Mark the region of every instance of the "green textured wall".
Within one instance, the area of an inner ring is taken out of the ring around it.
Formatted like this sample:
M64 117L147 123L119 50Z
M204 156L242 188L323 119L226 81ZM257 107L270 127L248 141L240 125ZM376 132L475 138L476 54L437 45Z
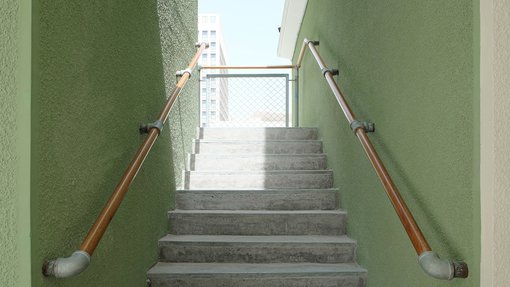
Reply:
M336 186L342 188L341 205L349 214L348 233L358 241L358 261L369 270L368 286L388 287L403 286L479 286L480 219L479 214L479 137L478 1L440 1L394 0L372 1L332 0L309 0L294 56L295 60L304 37L320 41L319 50L327 64L340 70L339 82L358 119L370 119L376 123L376 133L370 137L434 250L443 257L467 260L471 273L468 280L439 281L426 276L419 267L415 252L362 149L354 136L311 55L306 55L300 78L300 117L302 126L318 126L328 157L329 167L334 170Z
M15 286L18 277L16 266L10 263L17 260L16 248L17 226L16 203L16 152L15 141L16 123L15 119L16 105L16 77L17 49L16 45L17 37L16 33L17 27L17 10L19 7L17 1L2 1L0 4L0 22L2 25L0 28L0 53L1 57L0 66L0 97L2 104L0 107L0 122L3 126L0 135L0 216L2 219L0 225L0 259L0 282L6 282L8 286Z
M0 219L0 267L0 281L2 285L7 287L30 286L30 276L25 275L30 273L29 204L29 186L27 179L30 175L30 127L29 123L30 113L30 2L25 0L19 1L8 0L0 2L0 55L0 122L2 126L0 134Z
M172 142L190 142L190 129L194 132L198 112L191 98L195 97L197 82L192 82L186 89L179 105L172 111L169 122L172 127L166 126L95 252L90 267L83 274L71 279L46 279L41 274L41 266L44 260L69 255L78 248L84 236L113 190L144 137L138 134L138 123L154 121L170 88L175 82L175 71L184 68L195 52L197 0L183 1L123 1L108 1L34 1L33 31L32 162L32 273L33 286L145 286L145 273L158 259L157 240L168 231L166 211L172 208L176 177L180 178L180 172L174 172L174 166L182 165L183 154L171 149ZM179 114L179 109L189 114Z

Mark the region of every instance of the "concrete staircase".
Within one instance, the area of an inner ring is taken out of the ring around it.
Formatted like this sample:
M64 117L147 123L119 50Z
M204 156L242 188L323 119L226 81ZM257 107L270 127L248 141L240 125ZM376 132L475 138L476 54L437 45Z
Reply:
M160 261L147 272L152 287L168 286L177 287L332 287L365 287L367 271L355 263L356 242L345 235L346 213L337 208L337 189L332 189L333 173L326 169L326 157L322 152L322 143L317 140L317 130L312 128L199 128L199 139L194 141L194 152L190 157L190 170L184 172L185 181L183 190L176 191L176 210L169 211L170 234L160 239Z

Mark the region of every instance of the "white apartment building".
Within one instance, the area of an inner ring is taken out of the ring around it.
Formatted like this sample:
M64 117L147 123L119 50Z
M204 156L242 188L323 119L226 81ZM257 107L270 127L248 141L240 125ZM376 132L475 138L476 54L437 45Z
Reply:
M227 70L202 70L200 86L200 126L213 126L217 123L223 121L228 121L229 117L228 106L228 99L227 78L219 79L211 78L206 82L207 74L214 74L227 73ZM226 49L223 37L223 32L219 14L199 14L198 19L198 36L199 42L205 42L210 44L209 48L204 51L198 64L201 66L208 66L226 65Z

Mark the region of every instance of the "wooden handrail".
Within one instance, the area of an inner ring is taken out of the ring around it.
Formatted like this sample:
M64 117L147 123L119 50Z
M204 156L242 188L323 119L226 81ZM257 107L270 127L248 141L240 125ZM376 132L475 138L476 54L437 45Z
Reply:
M412 214L397 188L374 147L365 130L364 126L357 121L355 116L345 99L342 92L333 77L332 71L328 69L324 61L318 52L315 46L318 42L305 39L299 54L296 66L299 68L301 66L305 53L307 47L310 50L318 64L326 80L350 125L360 142L387 194L416 252L420 257L420 261L423 256L431 254L432 250L415 220ZM466 263L458 261L448 261L449 265L453 270L449 270L448 273L438 275L426 269L431 267L424 267L422 262L422 266L428 274L439 279L451 279L455 277L464 278L468 277L468 268ZM430 265L430 262L425 263Z
M203 51L208 47L208 43L201 43L196 45L198 49L188 66L187 69L182 71L182 76L166 101L164 106L153 125L149 127L148 134L125 171L120 181L109 198L95 222L89 230L79 249L76 253L85 252L85 256L90 257L94 252L114 215L118 209L130 186L159 135L161 129L166 121L174 103L187 82ZM58 264L59 259L45 262L43 268L43 272L46 276L65 277L73 276L83 271L86 267L74 273L70 271L69 274L59 274L58 267L54 266ZM62 261L69 259L65 258ZM59 269L65 269L68 267Z

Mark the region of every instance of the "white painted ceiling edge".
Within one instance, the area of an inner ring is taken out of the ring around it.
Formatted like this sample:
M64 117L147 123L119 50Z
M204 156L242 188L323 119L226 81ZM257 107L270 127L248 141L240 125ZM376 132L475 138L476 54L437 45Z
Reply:
M280 34L277 52L277 56L288 59L292 59L294 52L296 44L297 39L303 19L305 12L308 0L285 0L283 13L282 18Z

